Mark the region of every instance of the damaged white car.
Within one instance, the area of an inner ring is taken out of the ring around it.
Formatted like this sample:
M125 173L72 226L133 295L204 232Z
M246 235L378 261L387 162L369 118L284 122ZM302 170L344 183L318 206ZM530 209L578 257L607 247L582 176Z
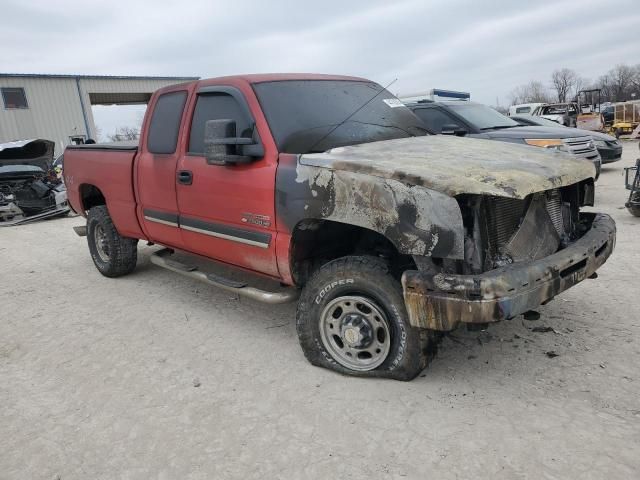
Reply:
M31 139L0 144L0 226L7 226L31 222L36 220L68 214L70 210L68 205L66 188L53 169L54 142L42 139Z

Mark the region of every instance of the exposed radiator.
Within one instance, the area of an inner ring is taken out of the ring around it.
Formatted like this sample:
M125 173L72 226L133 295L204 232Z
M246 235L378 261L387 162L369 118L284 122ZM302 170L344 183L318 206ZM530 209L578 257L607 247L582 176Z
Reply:
M556 230L559 236L562 236L564 229L563 217L562 208L562 200L561 195L558 189L546 191L546 206L547 211Z
M529 200L523 200L498 197L487 197L486 202L486 210L488 245L490 254L497 254L512 238L518 229L522 220L526 213L526 208L529 204ZM541 196L545 198L547 212L558 235L562 236L564 230L562 200L559 189L555 189L536 194L530 200Z
M504 246L510 239L516 231L525 212L524 211L526 204L526 200L513 199L498 197L488 197L486 204L487 228L489 251L494 254L498 252L500 247Z

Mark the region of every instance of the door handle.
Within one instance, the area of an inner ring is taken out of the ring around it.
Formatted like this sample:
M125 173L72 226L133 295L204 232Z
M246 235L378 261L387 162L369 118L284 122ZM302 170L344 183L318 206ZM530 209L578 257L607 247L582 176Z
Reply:
M177 179L178 183L186 185L191 185L193 180L193 175L191 171L186 170L182 170L177 172Z

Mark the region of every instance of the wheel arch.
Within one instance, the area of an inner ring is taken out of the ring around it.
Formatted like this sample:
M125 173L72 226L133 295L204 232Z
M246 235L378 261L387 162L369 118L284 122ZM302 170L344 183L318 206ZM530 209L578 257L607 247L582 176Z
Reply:
M88 183L84 183L79 186L79 197L81 205L82 210L86 212L93 207L103 205L107 205L106 198L100 188L95 185Z
M143 239L148 239L141 228L137 217L135 201L119 198L118 192L113 192L106 184L103 189L94 183L86 182L79 185L77 192L80 209L79 213L85 216L91 208L104 205L109 213L117 230L121 235L132 238Z
M405 183L397 180L359 172L344 171L300 164L295 157L281 155L276 182L276 205L279 228L290 234L303 222L311 220L325 220L355 226L378 233L392 243L400 254L459 259L464 259L464 227L460 207L455 198L428 188Z
M309 278L321 265L338 258L350 255L370 255L389 260L389 263L398 269L398 275L402 275L400 270L416 267L411 255L403 254L391 240L379 232L371 229L350 223L333 220L310 218L305 218L295 225L291 234L289 249L289 266L292 277L296 285L304 285Z

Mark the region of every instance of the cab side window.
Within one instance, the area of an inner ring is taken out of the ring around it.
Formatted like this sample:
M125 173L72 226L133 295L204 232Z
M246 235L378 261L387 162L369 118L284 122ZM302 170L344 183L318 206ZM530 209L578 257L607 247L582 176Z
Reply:
M148 151L155 154L175 154L181 119L187 95L187 91L178 91L164 94L160 96L156 102L150 123L147 144Z
M452 124L459 124L459 122L444 112L436 108L422 108L420 109L416 109L414 112L426 125L428 129L437 134L441 134L443 125Z
M209 93L205 94L200 94L197 99L191 126L188 152L191 154L204 155L204 137L206 121L211 120L229 119L236 121L236 136L241 137L251 137L252 133L252 122L247 116L243 108L233 96L225 93Z

